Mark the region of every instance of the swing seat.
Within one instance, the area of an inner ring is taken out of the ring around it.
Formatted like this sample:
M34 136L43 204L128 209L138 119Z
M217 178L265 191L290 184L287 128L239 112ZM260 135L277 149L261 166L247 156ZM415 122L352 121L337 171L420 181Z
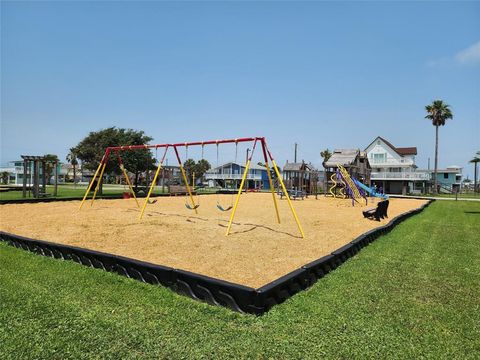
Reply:
M157 201L157 199L153 199L155 200L150 200L149 199L148 204L155 204Z
M198 204L192 207L191 205L187 204L185 204L185 207L190 210L196 210L200 205Z
M225 212L230 210L234 207L232 206L228 206L227 208L223 208L220 204L218 204L216 205L219 210Z

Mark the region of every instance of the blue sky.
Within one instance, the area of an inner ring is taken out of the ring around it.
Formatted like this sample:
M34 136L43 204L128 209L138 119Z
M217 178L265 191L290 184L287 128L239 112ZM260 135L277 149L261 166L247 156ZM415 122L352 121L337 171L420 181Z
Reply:
M434 153L434 128L424 117L424 106L438 97L452 106L455 118L440 130L440 166L458 165L467 167L464 172L472 177L472 167L466 163L480 148L480 2L243 2L3 2L1 6L1 163L18 158L20 154L57 153L61 158L90 131L112 126L142 129L158 142L169 142L265 135L278 162L292 161L295 141L299 144L298 158L320 165L319 153L322 149L365 147L379 134L397 146L418 146L417 164L424 168ZM231 149L225 148L221 160L232 159ZM214 161L212 150L205 155Z

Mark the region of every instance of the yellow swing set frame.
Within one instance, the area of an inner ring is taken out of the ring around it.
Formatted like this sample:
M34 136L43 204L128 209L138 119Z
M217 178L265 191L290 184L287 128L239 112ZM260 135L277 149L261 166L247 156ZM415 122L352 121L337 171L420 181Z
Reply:
M287 202L302 238L306 238L294 207L284 183L278 167L271 153L268 148L264 137L245 138L184 143L150 145L136 145L111 147L107 148L80 204L81 209L89 194L96 179L97 183L91 202L92 206L103 179L103 175L109 159L111 152L116 152L121 164L119 153L120 151L159 148L165 148L164 153L157 168L152 182L139 214L139 219L143 218L145 210L151 196L167 153L169 148L173 147L186 188L191 205L191 209L198 215L198 207L194 199L178 150L179 147L201 145L202 147L206 145L228 143L253 142L252 150L247 160L240 184L230 216L226 232L226 236L230 234L242 191L247 177L253 155L257 145L259 143L263 154L269 183L275 210L277 223L281 222L275 190L271 173L270 163L280 184L283 192L286 196ZM122 163L121 168L131 191L138 205L138 201L134 193L130 182Z

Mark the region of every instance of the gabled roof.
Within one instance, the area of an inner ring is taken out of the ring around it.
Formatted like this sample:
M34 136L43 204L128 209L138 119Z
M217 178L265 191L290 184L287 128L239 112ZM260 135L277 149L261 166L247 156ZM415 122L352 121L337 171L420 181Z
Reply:
M349 165L353 163L358 155L360 154L360 150L358 149L335 149L332 155L329 159L325 164L326 167L335 167L338 165L336 164L345 165Z
M286 163L283 168L283 171L299 171L303 170L310 171L315 170L313 166L304 162L300 162L302 163Z
M382 140L387 145L398 154L402 156L409 155L417 155L417 148L415 147L396 147L388 141L379 135L378 137L373 140L365 149L365 150L373 144L378 139Z

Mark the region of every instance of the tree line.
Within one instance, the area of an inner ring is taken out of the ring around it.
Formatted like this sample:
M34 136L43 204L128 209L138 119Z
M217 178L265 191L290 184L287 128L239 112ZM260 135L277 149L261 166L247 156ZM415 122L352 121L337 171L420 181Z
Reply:
M74 180L76 177L76 170L80 160L82 164L82 168L94 172L97 168L104 154L107 147L139 145L145 145L154 139L144 133L146 132L139 130L128 129L113 127L91 132L74 147L70 148L66 160L72 165L74 174ZM121 151L120 154L122 162L126 170L134 175L133 182L135 189L140 185L142 174L156 170L158 161L149 149L139 149L130 151ZM197 162L190 158L185 160L183 165L185 169L189 182L193 182L193 177L200 180L211 167L210 163L206 160L202 159ZM116 176L122 175L122 171L119 166L117 155L113 152L109 158L105 170L105 174Z

